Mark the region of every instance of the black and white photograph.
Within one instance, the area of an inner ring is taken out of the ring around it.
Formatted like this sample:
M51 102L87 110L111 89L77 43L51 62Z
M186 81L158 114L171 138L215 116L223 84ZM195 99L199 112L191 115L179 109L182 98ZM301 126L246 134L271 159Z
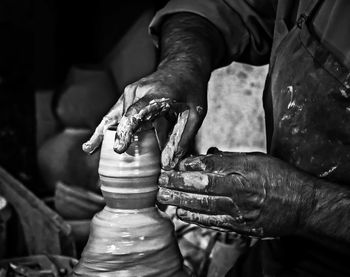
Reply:
M74 1L58 0L0 0L0 277L350 277L350 0L127 0Z

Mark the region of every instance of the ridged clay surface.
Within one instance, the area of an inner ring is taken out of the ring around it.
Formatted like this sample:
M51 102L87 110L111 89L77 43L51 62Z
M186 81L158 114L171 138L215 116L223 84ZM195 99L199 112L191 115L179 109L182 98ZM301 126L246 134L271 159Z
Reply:
M80 261L74 270L74 276L118 276L122 277L141 276L157 276L161 277L180 276L185 276L182 270L182 260L174 234L173 224L167 216L155 207L155 200L157 189L157 180L160 170L160 155L155 135L153 130L143 131L134 136L134 140L126 152L122 154L117 154L113 150L115 131L107 130L102 146L99 169L101 189L107 204L103 210L95 215L91 223L89 240L84 250Z

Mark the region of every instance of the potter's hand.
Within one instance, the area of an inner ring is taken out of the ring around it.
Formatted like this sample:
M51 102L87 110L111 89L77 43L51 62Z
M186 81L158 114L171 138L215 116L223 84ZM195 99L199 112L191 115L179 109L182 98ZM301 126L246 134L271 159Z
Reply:
M89 153L93 152L101 143L104 131L110 126L118 123L114 148L116 152L121 153L125 151L130 144L132 136L144 122L154 120L162 115L166 116L174 126L165 147L162 152L162 166L166 169L174 168L178 161L187 151L205 116L207 107L207 84L212 70L218 62L223 46L221 35L208 21L197 15L186 13L179 13L168 17L162 26L160 43L161 61L156 72L126 87L123 95L112 109L104 118L89 141L83 145L83 150ZM155 125L161 147L168 137L168 132L164 125L159 126L159 120Z
M214 154L187 158L179 163L179 171L162 172L159 181L160 189L158 195L158 199L161 203L178 206L177 214L179 218L185 221L225 231L232 231L254 237L273 237L295 233L303 228L305 220L312 209L314 189L311 177L299 171L285 163L273 157L260 153L231 153L218 151Z
M164 115L171 121L176 123L162 153L162 163L164 167L174 167L179 158L184 155L191 140L195 135L199 128L204 118L206 111L206 88L202 81L187 68L175 65L171 68L163 68L148 76L126 87L123 94L116 104L104 118L97 128L90 140L83 145L83 150L90 153L96 149L100 144L103 138L103 133L109 126L118 124L114 148L116 152L121 153L127 149L131 142L132 136L139 127L146 121L152 121L162 115ZM164 129L158 129L158 137L165 137L168 136L160 131L168 131Z

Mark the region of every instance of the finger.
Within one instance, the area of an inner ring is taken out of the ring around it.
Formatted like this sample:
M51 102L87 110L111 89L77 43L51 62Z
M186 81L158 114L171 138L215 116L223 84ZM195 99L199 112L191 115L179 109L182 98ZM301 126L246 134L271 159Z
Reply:
M153 121L153 127L155 128L155 132L157 137L159 148L160 148L162 152L164 148L167 143L169 138L169 134L174 130L174 126L178 122L178 116L183 119L183 115L187 115L182 113L190 108L184 103L179 103L175 102L177 103L172 103L170 110L166 113L165 112L164 117L159 117ZM175 129L179 127L177 126L176 125ZM181 118L179 121L182 121Z
M95 130L93 134L88 141L83 144L82 147L83 151L87 153L92 154L101 144L103 139L104 133L110 126L115 125L116 125L119 120L121 117L123 110L124 95L123 95L118 99L117 103L116 103L102 120Z
M226 214L229 212L237 210L231 198L224 196L215 196L198 194L179 191L169 189L160 187L157 197L159 202L163 204L171 205L183 208L194 211L207 213L208 214Z
M211 215L194 212L184 209L177 209L177 214L178 218L186 222L191 223L221 231L232 231L236 233L257 237L263 237L263 232L262 228L254 228L247 226L241 217L235 218L229 215Z
M189 223L192 223L220 231L232 231L236 233L253 237L257 237L260 238L264 237L264 231L262 227L254 227L247 225L241 217L233 217L229 215L211 215L199 213L184 209L179 208L177 211L177 215L179 219Z
M182 160L179 164L179 170L184 171L200 171L211 172L219 174L240 174L246 171L249 166L248 160L245 153L237 153L233 152L228 155L224 154L216 154L202 155L191 157L186 158Z
M185 153L187 147L180 148L179 144L182 136L185 130L188 120L190 112L191 111L187 110L182 112L178 115L178 119L174 127L167 143L165 147L162 152L161 157L162 168L167 170L171 169L175 167L178 161Z
M105 116L95 130L93 134L89 140L82 145L82 148L84 152L91 154L101 145L103 139L104 133L104 131L109 128L108 127L117 123L117 120L109 117Z
M118 125L116 135L116 140L114 146L114 150L118 153L122 153L127 149L131 142L132 137L135 132L139 127L141 123L145 121L152 120L157 117L166 112L170 109L171 105L174 101L168 98L153 99L155 96L149 95L144 97L129 107L126 113L121 119Z
M177 121L169 138L169 140L162 152L161 160L163 168L167 170L172 169L176 166L181 158L185 155L188 150L190 145L198 131L202 123L205 113L204 108L200 106L196 106L184 111L179 113Z
M244 189L247 187L247 180L243 177L239 175L233 174L221 176L216 174L207 173L198 171L182 172L171 170L173 171L162 171L158 180L159 186L173 191L187 192L197 194L216 196L223 196L230 197L234 204L234 209L228 210L230 214L239 214L243 212L247 221L251 221L256 219L260 215L262 203L263 203L266 196L266 191L259 192L249 189ZM239 212L237 207L241 207Z
M221 231L232 231L237 232L235 231L242 229L238 226L245 223L241 217L234 218L229 215L212 215L195 212L186 209L178 208L176 212L178 218L186 222L195 224L211 228L214 228ZM245 229L245 227L243 224L242 228Z
M205 171L209 172L207 169L207 164L206 166L205 158L209 156L210 155L199 155L197 156L192 156L185 158L179 162L178 167L179 170L182 171Z
M230 186L231 182L231 176L222 176L215 174L207 173L199 171L182 172L171 170L173 171L162 171L159 177L159 186L171 189L187 192L191 192L201 194L213 195L222 196L231 196L231 190Z

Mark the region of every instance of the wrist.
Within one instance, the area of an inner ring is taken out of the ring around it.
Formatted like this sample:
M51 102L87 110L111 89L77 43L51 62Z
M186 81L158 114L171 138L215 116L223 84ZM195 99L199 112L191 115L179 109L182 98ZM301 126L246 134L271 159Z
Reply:
M224 43L220 34L212 24L203 17L194 14L183 12L185 13L177 13L170 16L167 19L163 24L161 29L160 54L161 61L160 66L161 68L165 64L176 64L180 63L192 70L196 71L196 74L200 74L203 79L209 79L211 71L213 70L223 54Z
M298 186L300 187L299 194L299 199L298 203L299 207L298 212L298 223L296 233L298 235L304 236L309 233L310 229L310 219L314 211L316 204L316 200L315 196L316 192L316 184L317 178L301 173L303 175L298 181Z
M350 195L349 190L335 183L329 182L318 178L314 178L313 202L307 216L304 221L303 235L310 236L319 235L339 239L350 242L350 226L349 222L350 218Z
M175 59L164 59L158 66L157 70L161 76L159 79L166 80L168 86L169 86L176 90L181 94L186 91L190 91L192 95L197 95L202 94L206 95L207 89L207 85L209 80L209 76L203 76L203 74L199 74L198 68L196 64L192 63L187 57L179 57Z

